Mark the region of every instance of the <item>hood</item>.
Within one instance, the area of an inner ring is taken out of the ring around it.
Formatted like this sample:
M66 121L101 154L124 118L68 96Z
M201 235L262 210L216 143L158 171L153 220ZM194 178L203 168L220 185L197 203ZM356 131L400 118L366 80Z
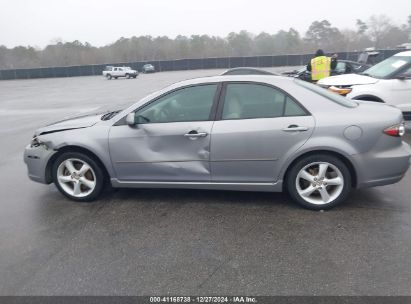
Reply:
M341 75L328 77L323 79L318 82L318 84L323 85L343 86L360 85L373 84L378 82L379 80L378 79L363 75L355 74L344 74L346 75Z
M35 135L39 135L74 129L85 128L90 127L94 125L101 120L102 113L96 114L84 115L72 118L59 121L36 130Z

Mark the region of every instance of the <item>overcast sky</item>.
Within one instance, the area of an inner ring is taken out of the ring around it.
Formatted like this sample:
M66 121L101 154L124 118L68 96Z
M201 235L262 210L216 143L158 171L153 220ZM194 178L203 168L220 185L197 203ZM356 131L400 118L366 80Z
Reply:
M112 43L120 37L127 37L143 35L167 35L173 38L177 35L205 34L225 36L230 32L244 29L253 33L264 31L274 33L281 29L295 28L303 33L314 20L328 19L333 25L342 28L354 28L356 18L366 20L373 14L386 14L397 24L405 23L411 12L411 0L343 0L335 1L279 0L175 0L0 0L0 45L11 47L18 45L29 45L43 47L53 39L60 38L64 41L79 40L83 42L87 41L96 46Z

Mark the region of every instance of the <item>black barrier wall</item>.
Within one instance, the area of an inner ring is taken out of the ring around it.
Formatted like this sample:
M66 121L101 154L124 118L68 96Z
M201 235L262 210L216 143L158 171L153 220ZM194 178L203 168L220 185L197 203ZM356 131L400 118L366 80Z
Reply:
M248 57L205 58L200 59L157 60L153 61L118 63L111 63L96 65L70 66L62 67L54 67L23 69L0 70L0 80L25 79L41 78L66 77L101 75L106 66L129 66L134 69L141 71L143 65L147 63L153 64L157 71L172 71L202 69L229 68L240 67L267 67L296 66L305 65L312 58L313 54L303 54L301 55L256 56ZM379 62L401 51L402 50L379 50L380 54L375 58L375 62ZM351 60L356 61L361 52L341 52L337 54L339 59Z

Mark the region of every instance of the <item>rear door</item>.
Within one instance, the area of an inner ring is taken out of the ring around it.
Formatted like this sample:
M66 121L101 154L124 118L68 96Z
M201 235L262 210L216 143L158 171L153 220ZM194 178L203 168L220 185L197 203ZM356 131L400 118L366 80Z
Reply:
M138 123L134 128L126 124L114 126L110 129L109 142L111 160L119 180L128 181L161 181L165 182L186 181L192 182L203 181L210 181L210 167L209 163L210 147L210 138L217 100L218 84L204 84L179 89L171 92L151 102L142 108L135 111L136 119Z
M313 132L314 126L314 119L296 100L278 88L258 83L225 83L223 90L223 102L219 106L218 120L214 123L211 140L211 156L210 160L212 176L212 180L216 182L273 182L277 180L282 161L304 144Z

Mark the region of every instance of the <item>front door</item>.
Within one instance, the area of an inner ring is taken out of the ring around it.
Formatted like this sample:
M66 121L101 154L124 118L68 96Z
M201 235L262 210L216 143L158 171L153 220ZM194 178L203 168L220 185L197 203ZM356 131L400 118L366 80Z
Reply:
M408 117L411 113L411 66L400 73L403 78L399 79L393 79L389 80L391 85L391 90L389 96L389 100L386 101L397 106L404 112L408 112L407 115Z
M110 131L109 139L110 155L117 177L121 181L210 181L210 167L209 163L210 147L210 138L212 126L212 111L218 84L208 84L183 88L169 93L148 104L135 112L137 123L135 127L127 125L113 126Z
M307 141L314 129L314 119L308 112L293 99L282 91L270 86L252 83L230 83L226 85L224 103L220 109L220 119L214 123L211 140L211 156L210 160L212 175L212 181L219 182L276 182L281 167L279 164L286 158L291 155Z

